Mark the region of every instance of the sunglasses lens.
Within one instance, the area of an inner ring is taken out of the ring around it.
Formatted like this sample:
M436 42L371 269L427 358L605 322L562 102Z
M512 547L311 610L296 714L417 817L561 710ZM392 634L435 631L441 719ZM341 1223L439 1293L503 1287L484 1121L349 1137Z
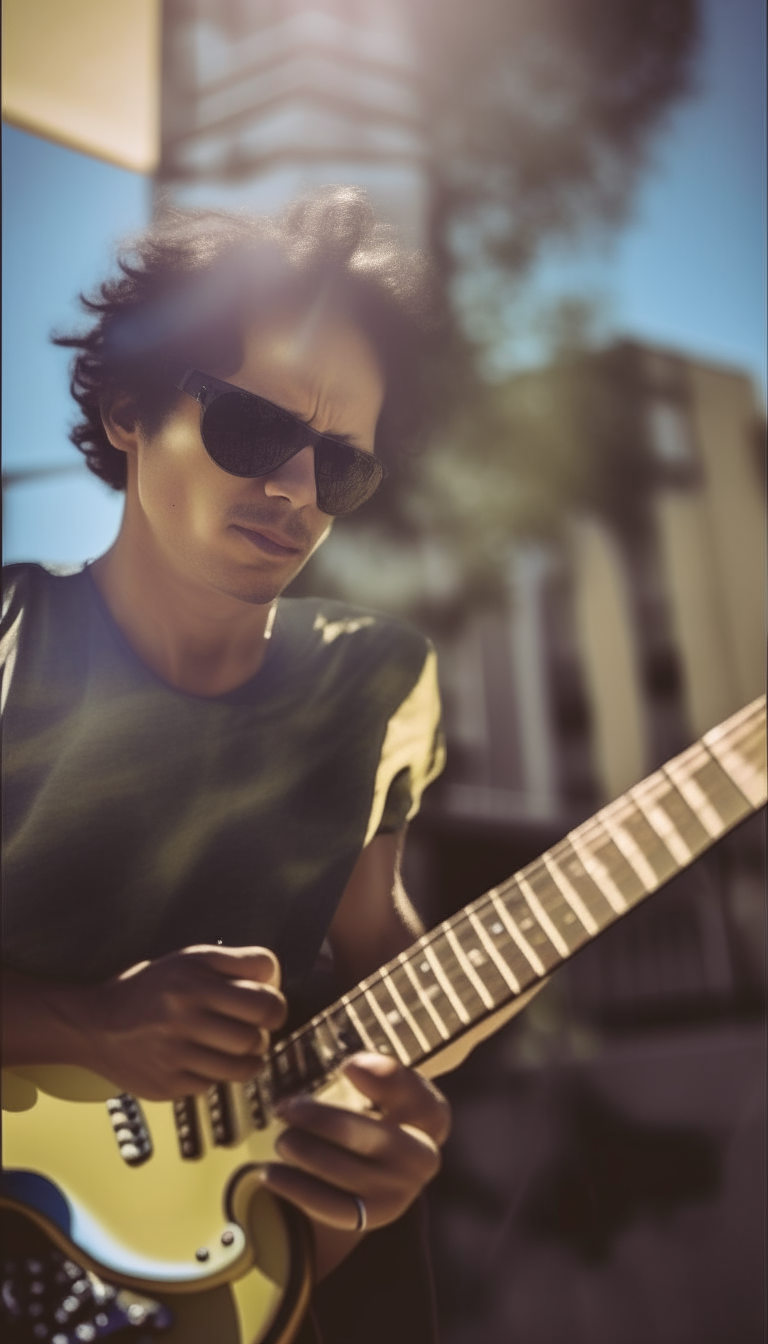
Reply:
M315 472L318 508L331 516L339 516L356 510L369 499L380 485L384 472L380 461L372 455L343 444L324 439L315 446Z
M203 441L210 456L222 469L233 475L244 477L260 476L276 469L302 446L301 427L269 403L234 392L217 397L204 411L201 426Z
M238 392L220 394L204 410L201 422L201 433L206 450L216 464L230 474L242 477L259 477L276 470L307 443L307 432L302 424L269 402ZM373 455L331 439L320 439L315 444L315 472L318 508L327 514L337 516L353 511L367 501L379 486L384 474L383 466Z

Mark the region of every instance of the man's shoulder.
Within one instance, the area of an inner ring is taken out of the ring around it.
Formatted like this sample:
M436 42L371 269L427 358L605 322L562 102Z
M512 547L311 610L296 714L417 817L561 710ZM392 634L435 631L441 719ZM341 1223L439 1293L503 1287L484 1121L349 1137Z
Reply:
M19 562L2 566L2 629L6 629L9 623L13 623L21 612L59 591L69 590L73 579L82 574L84 565L61 565L32 562Z

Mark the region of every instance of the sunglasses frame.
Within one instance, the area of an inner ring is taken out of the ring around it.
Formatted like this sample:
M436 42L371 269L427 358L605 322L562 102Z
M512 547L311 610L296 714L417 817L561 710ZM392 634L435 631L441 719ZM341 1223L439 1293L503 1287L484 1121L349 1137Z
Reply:
M205 428L205 412L220 396L233 395L243 396L267 408L280 419L301 427L303 442L299 447L291 448L281 460L273 463L264 471L243 476L240 472L227 472L245 479L254 479L277 470L306 446L318 447L327 444L340 448L358 460L364 460L368 471L372 462L378 470L372 474L378 477L373 488L363 501L351 508L328 516L337 516L354 511L368 501L379 487L387 474L384 464L374 455L356 447L343 437L320 433L299 417L267 399L240 387L195 369L187 369L175 383L177 389L193 397L202 407L200 427L202 440L208 454L220 469L228 471L214 455L206 441ZM316 488L321 489L315 459ZM322 509L318 499L318 506L322 512L330 512Z

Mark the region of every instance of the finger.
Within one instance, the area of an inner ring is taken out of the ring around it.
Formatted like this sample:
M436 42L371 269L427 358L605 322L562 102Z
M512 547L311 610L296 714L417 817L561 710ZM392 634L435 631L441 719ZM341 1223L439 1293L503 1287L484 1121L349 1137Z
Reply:
M287 1200L298 1207L311 1218L343 1231L357 1231L359 1221L359 1211L355 1200L348 1194L294 1168L278 1164L268 1164L260 1173L262 1183L273 1193Z
M248 1082L262 1065L262 1060L257 1054L243 1055L234 1055L192 1042L186 1042L180 1056L175 1062L177 1068L196 1075L206 1080L207 1085L218 1082Z
M415 1072L402 1066L389 1056L360 1052L345 1063L344 1070L357 1089L372 1101L383 1115L399 1124L412 1126L426 1134L439 1145L445 1142L450 1129L450 1108L446 1099L433 1084Z
M393 1146L411 1141L397 1125L302 1097L297 1097L281 1105L277 1111L278 1117L290 1127L286 1134L290 1134L299 1130L354 1153L370 1161L379 1161L392 1152Z
M263 1027L218 1014L204 1012L196 1015L193 1019L186 1023L184 1033L188 1040L228 1055L263 1055L270 1046L270 1032Z
M279 987L280 981L280 965L274 953L264 947L228 947L202 944L183 949L182 955L203 963L219 974L231 978L248 980Z
M277 988L267 985L258 985L251 982L226 979L218 975L207 976L196 992L201 1004L213 1012L254 1027L262 1027L274 1031L283 1025L287 1012L286 999Z
M390 1196L395 1191L417 1190L436 1174L440 1164L439 1152L435 1145L399 1131L394 1136L390 1147L384 1151L380 1161L373 1161L305 1131L294 1128L282 1133L276 1143L276 1151L283 1161L339 1188L365 1197Z

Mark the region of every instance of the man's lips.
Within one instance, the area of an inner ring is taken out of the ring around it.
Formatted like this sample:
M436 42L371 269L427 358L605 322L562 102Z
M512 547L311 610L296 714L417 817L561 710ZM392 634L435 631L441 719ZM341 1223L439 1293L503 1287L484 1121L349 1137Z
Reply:
M285 557L300 554L303 548L289 541L278 533L262 528L258 529L234 524L234 530L241 534L253 545L264 552L276 556Z

